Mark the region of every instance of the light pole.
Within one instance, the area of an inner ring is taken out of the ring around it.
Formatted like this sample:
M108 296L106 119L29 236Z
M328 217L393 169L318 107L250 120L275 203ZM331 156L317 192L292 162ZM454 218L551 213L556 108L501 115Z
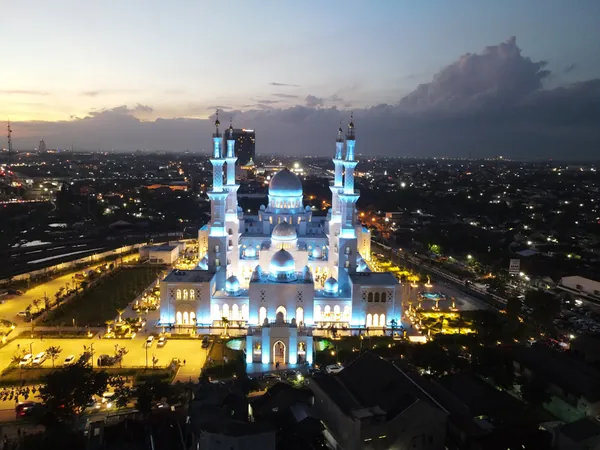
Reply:
M145 353L146 367L146 371L148 368L148 347L147 343L144 343L145 349Z

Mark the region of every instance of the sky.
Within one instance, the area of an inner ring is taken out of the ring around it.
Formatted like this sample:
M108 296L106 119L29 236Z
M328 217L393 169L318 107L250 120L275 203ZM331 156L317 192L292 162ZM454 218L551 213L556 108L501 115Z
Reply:
M600 3L596 0L502 0L441 0L307 1L233 0L218 3L201 0L142 1L21 0L3 5L0 26L4 34L0 80L0 116L12 121L14 147L29 150L43 137L48 147L115 150L208 150L215 109L221 110L221 122L257 130L257 153L318 154L332 150L337 127L354 111L357 135L357 152L367 155L426 156L516 156L538 158L569 156L584 159L594 158L600 143L600 132L595 130L600 114Z

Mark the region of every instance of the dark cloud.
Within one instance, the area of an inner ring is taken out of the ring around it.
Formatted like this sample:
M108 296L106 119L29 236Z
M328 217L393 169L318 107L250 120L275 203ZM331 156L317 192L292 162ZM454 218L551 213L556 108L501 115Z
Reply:
M358 154L405 156L469 156L480 157L500 155L517 158L596 159L600 133L600 78L552 89L543 89L543 82L550 76L544 62L523 57L513 38L504 43L486 48L481 54L468 54L438 72L432 79L396 102L354 109ZM121 105L114 108L90 112L86 117L60 122L26 122L14 124L17 148L34 148L42 135L49 146L66 147L72 144L81 149L111 149L134 150L138 148L205 151L210 150L214 116L206 120L181 118L141 121L135 115L151 107ZM346 127L350 110L339 110L332 98L343 100L333 96L324 98L308 95L305 99L306 104L287 108L275 108L259 101L241 107L244 111L228 111L227 115L234 115L234 126L256 129L260 137L259 154L318 155L334 154L336 132L341 118Z
M324 102L323 98L320 98L313 95L310 95L306 96L305 101L307 107L316 107L321 106L325 103Z
M274 82L270 82L269 85L279 87L299 87L299 85L295 84L284 83Z
M551 72L542 69L547 65L544 61L533 62L530 58L522 56L520 48L516 44L516 38L512 37L499 45L486 47L481 54L465 54L458 61L446 67L436 74L431 82L419 85L416 89L401 100L400 105L412 111L417 110L459 111L492 106L505 106L519 101L526 96L542 88L542 82Z
M275 93L277 94L273 94L273 96L281 98L291 99L295 99L300 97L297 95L288 94L280 93Z
M13 95L33 95L44 96L49 95L49 92L45 91L35 90L0 90L0 94Z
M277 100L261 99L256 99L255 101L258 103L266 105L269 105L279 103L281 102L281 100Z
M563 73L566 74L571 72L576 69L576 65L574 63L570 63L572 64L568 64L563 70Z

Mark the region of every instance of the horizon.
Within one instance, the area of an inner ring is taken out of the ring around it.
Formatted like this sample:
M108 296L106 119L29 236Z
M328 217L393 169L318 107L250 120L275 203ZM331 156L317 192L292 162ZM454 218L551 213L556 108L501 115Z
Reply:
M303 8L257 2L234 2L227 11L216 6L184 2L168 6L131 1L116 14L110 3L80 7L72 0L49 5L37 0L7 6L7 34L23 36L11 44L6 57L13 70L4 73L0 91L0 115L12 121L14 148L34 149L41 136L51 148L120 149L143 149L175 151L209 149L215 109L219 109L224 123L232 116L234 126L259 129L258 152L304 155L330 153L340 120L345 124L353 110L357 127L358 150L367 155L450 157L491 157L497 155L538 159L561 157L564 153L581 160L594 159L600 137L595 125L600 118L600 60L593 45L600 37L594 22L600 15L600 5L590 0L581 2L576 10L561 2L534 0L524 5L516 0L483 5L464 0L450 6L440 0L418 5L386 3L378 8L358 2L307 3ZM51 22L54 30L41 41L35 33L22 35L20 29L40 29Z

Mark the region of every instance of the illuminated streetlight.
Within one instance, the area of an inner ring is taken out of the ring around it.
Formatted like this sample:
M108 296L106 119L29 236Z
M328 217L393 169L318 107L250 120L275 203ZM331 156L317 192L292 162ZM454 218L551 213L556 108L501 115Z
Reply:
M471 260L473 258L472 255L468 254L470 255L467 255L467 259Z

